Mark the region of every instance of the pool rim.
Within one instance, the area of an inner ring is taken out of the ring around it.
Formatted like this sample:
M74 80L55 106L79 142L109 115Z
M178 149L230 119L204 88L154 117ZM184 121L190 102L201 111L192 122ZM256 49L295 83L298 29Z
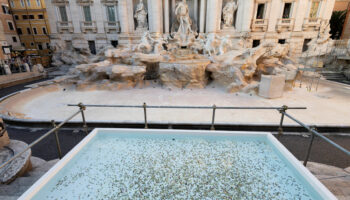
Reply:
M79 153L81 149L85 147L100 131L106 133L106 132L123 134L141 133L145 133L150 132L153 134L172 134L195 135L205 135L240 136L265 136L271 143L284 157L292 166L317 192L323 199L336 200L337 198L305 167L301 163L300 161L296 159L292 153L285 147L269 132L262 132L240 131L221 131L199 130L186 130L152 129L143 129L111 128L95 128L81 141L60 160L49 170L28 189L19 197L19 200L27 199L31 199L64 167Z

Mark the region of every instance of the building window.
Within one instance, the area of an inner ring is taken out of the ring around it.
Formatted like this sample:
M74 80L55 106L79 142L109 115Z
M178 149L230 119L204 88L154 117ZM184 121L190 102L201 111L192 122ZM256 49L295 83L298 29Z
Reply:
M317 18L318 14L318 13L320 2L315 0L313 1L312 2L310 10L309 18Z
M260 40L253 40L253 46L252 44L253 48L254 48L260 45Z
M258 3L257 12L256 19L264 19L265 5L265 3L260 3L259 5Z
M286 40L284 39L279 39L278 42L280 44L285 44L286 42Z
M85 19L85 21L90 22L92 21L91 14L90 6L83 6L84 15Z
M16 7L15 6L14 2L15 1L11 0L9 1L12 8Z
M88 41L88 45L91 53L93 54L97 54L96 53L95 41Z
M41 0L36 0L36 3L39 8L41 5Z
M22 35L22 29L21 28L17 28L17 31L18 35Z
M21 43L21 46L25 47L25 43Z
M44 27L42 28L43 34L45 34L46 36L47 32L46 27Z
M22 7L26 7L25 6L24 0L20 0L20 3Z
M29 44L32 46L34 46L34 43L32 42Z
M14 27L12 22L8 22L8 25L10 30L14 30Z
M67 12L66 11L66 7L64 6L59 6L59 11L61 19L61 21L66 22L68 21Z
M31 32L30 28L27 28L27 34L31 34Z
M4 14L10 14L10 11L8 6L4 5L2 5L2 9Z
M23 20L29 19L28 18L28 16L26 15L22 15Z
M27 0L27 6L30 7L31 6L30 1L31 0Z
M38 44L38 48L39 50L43 50L43 48L42 44Z
M282 18L287 19L289 19L291 16L290 17L291 13L292 3L285 3L284 6L283 14Z
M117 47L118 43L118 41L117 40L113 40L112 39L111 44L113 47Z
M38 17L38 19L44 19L44 16L41 14L39 14Z
M308 50L308 43L312 40L310 39L304 39L303 47L302 52L304 52Z
M48 43L46 43L46 48L49 49L50 49L50 44Z
M37 29L35 28L33 28L33 32L36 36L37 32Z
M18 15L14 15L15 20L19 20L19 16Z
M17 38L16 37L12 37L12 41L16 43L17 42Z
M116 21L115 12L115 7L113 6L107 6L107 18L109 22L114 22Z
M29 15L29 19L35 19L34 15Z

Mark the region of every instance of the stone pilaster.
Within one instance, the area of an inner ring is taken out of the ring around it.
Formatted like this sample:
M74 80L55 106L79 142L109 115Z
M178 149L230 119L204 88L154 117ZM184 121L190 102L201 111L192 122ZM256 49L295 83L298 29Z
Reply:
M148 16L149 20L148 21L149 27L149 31L152 33L157 33L155 34L163 33L163 13L162 0L148 0Z
M272 1L268 3L271 3L270 11L269 16L267 16L269 21L268 22L268 27L267 32L276 32L276 27L278 20L278 18L280 18L281 9L283 9L283 6L280 4L284 3L280 1L282 0L272 0Z
M127 0L122 0L124 1L118 1L118 18L120 23L121 33L129 33L128 17L128 13L127 4L128 4Z
M169 26L170 28L169 24L170 22L169 19L170 21L169 15L170 17L169 13L170 15L169 10L169 0L165 0L163 1L164 13L164 31L165 33L169 33Z
M305 16L307 12L308 2L309 1L301 1L299 0L298 2L296 16L294 16L295 18L294 31L298 32L302 31L302 24L303 26Z
M237 1L239 2L237 13L236 26L236 30L242 32L249 32L250 30L251 25L252 21L254 5L254 0L241 0Z
M207 8L206 27L206 32L209 33L213 33L217 32L220 28L221 16L222 4L222 0L207 0Z
M200 0L200 12L199 16L200 14L199 25L199 31L200 33L204 33L205 29L205 23L206 11L206 7L207 3L206 0Z

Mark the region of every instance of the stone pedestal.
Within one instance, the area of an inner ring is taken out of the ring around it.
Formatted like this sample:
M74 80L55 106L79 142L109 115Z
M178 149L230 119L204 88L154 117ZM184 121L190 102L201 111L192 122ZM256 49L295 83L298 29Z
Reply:
M269 99L282 97L283 95L284 88L285 84L285 75L262 75L259 87L259 96L261 96L265 98L269 98Z
M159 70L160 80L162 84L168 87L187 88L203 88L207 85L208 78L205 71L208 64L210 64L210 60L206 59L199 59L195 60L185 60L173 62L161 62L159 65Z
M1 123L0 128L0 149L1 149L5 146L7 146L10 142L10 141L7 131L6 131L4 126L3 123L2 119L0 119L0 125Z

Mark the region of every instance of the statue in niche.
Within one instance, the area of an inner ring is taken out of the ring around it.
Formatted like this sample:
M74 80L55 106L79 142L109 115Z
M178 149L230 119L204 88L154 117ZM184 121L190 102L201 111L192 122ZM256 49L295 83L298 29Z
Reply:
M147 29L148 24L147 23L147 12L144 6L143 1L144 0L140 0L140 1L137 6L135 11L134 18L136 19L137 23L137 28L135 29Z
M176 20L172 28L172 35L175 40L178 41L180 46L188 46L194 41L196 34L192 29L192 21L189 15L189 9L186 0L176 2L175 11Z
M223 9L222 14L223 12L224 27L228 27L233 28L233 23L235 19L234 16L234 14L238 7L238 4L233 0L231 0L227 2Z

